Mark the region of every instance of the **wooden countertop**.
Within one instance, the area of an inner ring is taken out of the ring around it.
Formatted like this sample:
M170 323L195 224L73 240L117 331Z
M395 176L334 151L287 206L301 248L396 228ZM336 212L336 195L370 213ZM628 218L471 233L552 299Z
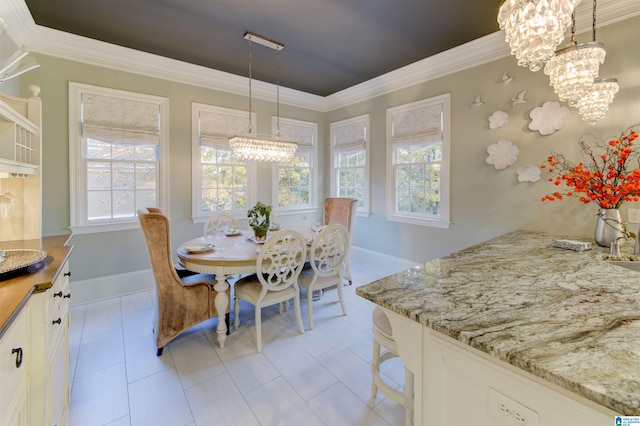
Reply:
M460 251L363 286L356 289L357 294L379 305L521 369L622 414L640 416L640 283L640 273L603 261L606 250L599 247L581 253L552 247L552 240L564 236L518 231Z
M43 292L50 288L58 276L62 266L66 262L74 246L67 245L72 235L60 235L58 236L44 237L40 239L0 242L0 249L18 249L22 248L39 249L46 252L47 256L43 262L34 266L33 270L17 274L8 273L0 282L0 339L12 322L29 299L32 293Z

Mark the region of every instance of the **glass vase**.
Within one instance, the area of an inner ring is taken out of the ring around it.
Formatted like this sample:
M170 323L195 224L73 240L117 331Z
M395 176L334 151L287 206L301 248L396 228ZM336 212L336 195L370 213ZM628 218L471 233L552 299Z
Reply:
M600 246L610 248L612 242L617 240L618 238L626 236L626 230L622 221L620 211L617 209L609 209L601 208L598 213L595 230L595 234L594 238L596 243Z

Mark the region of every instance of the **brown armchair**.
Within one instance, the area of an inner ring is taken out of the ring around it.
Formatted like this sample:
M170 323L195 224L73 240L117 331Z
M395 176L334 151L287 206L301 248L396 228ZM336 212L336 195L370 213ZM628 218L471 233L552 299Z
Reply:
M341 224L346 227L350 235L351 235L357 208L357 199L339 197L341 198L326 198L324 201L324 225ZM350 286L352 283L352 279L350 265L350 257L345 258L345 269L344 277L348 282Z
M213 288L214 280L212 275L198 274L192 275L181 279L174 267L171 248L169 219L158 208L144 208L137 211L146 243L155 280L156 290L156 309L153 321L153 329L156 342L157 356L161 356L165 345L184 331L201 322L217 316L214 300L217 293ZM228 324L228 311L225 319Z

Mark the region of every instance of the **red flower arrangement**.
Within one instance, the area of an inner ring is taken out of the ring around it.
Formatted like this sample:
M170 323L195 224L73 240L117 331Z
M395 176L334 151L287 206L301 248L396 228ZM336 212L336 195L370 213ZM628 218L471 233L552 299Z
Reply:
M582 162L574 164L567 160L563 155L553 152L547 159L550 176L548 180L557 186L563 184L569 189L563 193L558 191L543 196L541 201L550 201L561 200L565 197L579 197L579 201L585 204L596 202L600 208L611 209L617 209L625 202L640 201L640 154L633 142L639 137L634 125L623 132L618 139L613 139L607 142L599 141L593 147L589 145L581 138L579 144L584 155L590 160L590 164L586 165ZM540 168L545 169L548 165L544 164ZM596 150L602 151L599 155Z

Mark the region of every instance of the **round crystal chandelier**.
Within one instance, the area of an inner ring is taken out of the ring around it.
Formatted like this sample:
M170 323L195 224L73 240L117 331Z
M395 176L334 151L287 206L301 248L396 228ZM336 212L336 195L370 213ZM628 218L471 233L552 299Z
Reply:
M593 125L599 119L604 118L610 104L612 103L614 96L620 89L616 78L596 78L590 89L577 103L578 112L584 120Z
M578 101L591 87L599 71L599 65L604 62L606 52L602 44L597 42L577 43L573 42L570 45L556 52L556 56L547 62L545 66L544 73L549 76L551 85L561 101L567 101L570 106L576 106Z
M579 99L587 94L599 72L599 66L604 62L606 53L603 44L596 42L596 0L593 0L592 19L592 42L577 44L574 39L575 27L575 18L572 16L571 40L568 46L557 51L554 57L546 63L544 73L550 77L550 83L561 100L568 102L570 106L576 106Z
M557 47L564 39L566 31L571 24L573 12L581 0L502 0L497 19L500 27L505 33L505 38L511 49L511 54L517 58L518 65L528 67L532 71L537 71L541 69L544 63L553 57Z

